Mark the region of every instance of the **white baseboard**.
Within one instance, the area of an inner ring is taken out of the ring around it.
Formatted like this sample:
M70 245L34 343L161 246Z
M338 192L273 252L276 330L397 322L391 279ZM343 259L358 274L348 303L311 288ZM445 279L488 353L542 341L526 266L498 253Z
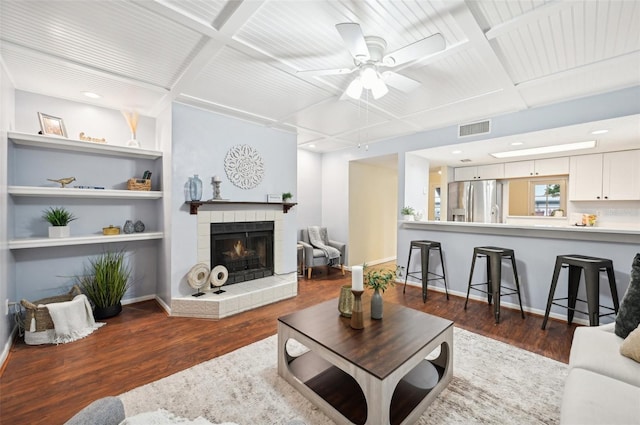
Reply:
M389 257L387 258L369 261L364 262L369 266L381 264L393 261L396 261L397 257L393 256L394 257ZM345 266L345 270L346 269L350 271L351 270L351 266ZM358 265L365 265L363 264L355 264Z
M13 344L15 339L15 335L18 329L17 324L14 324L13 328L7 341L5 341L5 342L2 353L0 355L0 370L2 370L4 366L10 352L10 350Z

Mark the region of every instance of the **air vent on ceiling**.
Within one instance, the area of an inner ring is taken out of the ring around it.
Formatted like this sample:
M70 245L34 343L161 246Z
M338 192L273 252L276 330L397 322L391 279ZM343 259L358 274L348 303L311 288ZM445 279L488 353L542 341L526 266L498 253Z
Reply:
M472 160L470 159L462 159L459 161L465 163L472 162Z
M480 134L485 134L490 132L490 120L483 121L461 125L459 127L459 137L463 137Z

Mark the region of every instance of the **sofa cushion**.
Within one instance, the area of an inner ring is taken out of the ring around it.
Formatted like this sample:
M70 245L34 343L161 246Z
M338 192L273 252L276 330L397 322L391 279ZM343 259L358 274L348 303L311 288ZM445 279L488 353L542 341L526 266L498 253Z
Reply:
M622 343L620 347L620 352L621 354L634 360L640 364L640 326L639 326L627 336ZM638 373L640 374L640 370Z
M620 346L624 340L613 333L614 323L596 327L578 327L575 331L571 348L569 364L571 368L583 368L640 387L640 369L638 363L620 354Z
M630 332L637 328L640 323L640 252L634 256L630 277L630 283L623 297L615 322L615 334L624 339Z
M560 423L568 425L573 424L587 425L596 424L637 424L640 417L640 388L584 369L572 368L565 382L564 394L562 399Z

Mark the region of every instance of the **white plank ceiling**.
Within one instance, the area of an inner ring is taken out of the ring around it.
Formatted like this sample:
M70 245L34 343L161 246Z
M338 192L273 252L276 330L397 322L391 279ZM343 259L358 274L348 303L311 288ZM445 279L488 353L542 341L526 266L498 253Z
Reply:
M119 109L135 108L140 114L155 116L168 101L178 101L297 133L299 147L328 152L440 127L471 122L501 114L633 86L640 85L640 2L633 0L491 0L473 1L451 0L329 0L264 0L226 1L222 0L46 1L0 0L0 56L17 89ZM334 25L343 22L359 22L365 34L384 37L389 52L436 33L444 35L446 50L398 67L394 70L420 82L421 86L408 94L394 89L381 99L339 100L353 75L300 76L295 71L353 67L353 61ZM103 96L91 101L81 94L87 90Z

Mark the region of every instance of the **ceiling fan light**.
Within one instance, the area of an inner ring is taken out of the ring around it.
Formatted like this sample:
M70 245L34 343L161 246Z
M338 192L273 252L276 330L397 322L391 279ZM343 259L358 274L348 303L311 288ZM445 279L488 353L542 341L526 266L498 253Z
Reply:
M346 90L345 93L350 97L354 99L359 99L362 93L363 88L363 84L361 79L360 77L356 77L349 85Z
M387 86L381 78L378 78L371 88L372 94L374 98L376 100L382 97L388 93L388 88Z
M367 66L363 67L360 73L360 77L362 81L363 87L370 90L379 79L378 75L375 69L371 64Z

